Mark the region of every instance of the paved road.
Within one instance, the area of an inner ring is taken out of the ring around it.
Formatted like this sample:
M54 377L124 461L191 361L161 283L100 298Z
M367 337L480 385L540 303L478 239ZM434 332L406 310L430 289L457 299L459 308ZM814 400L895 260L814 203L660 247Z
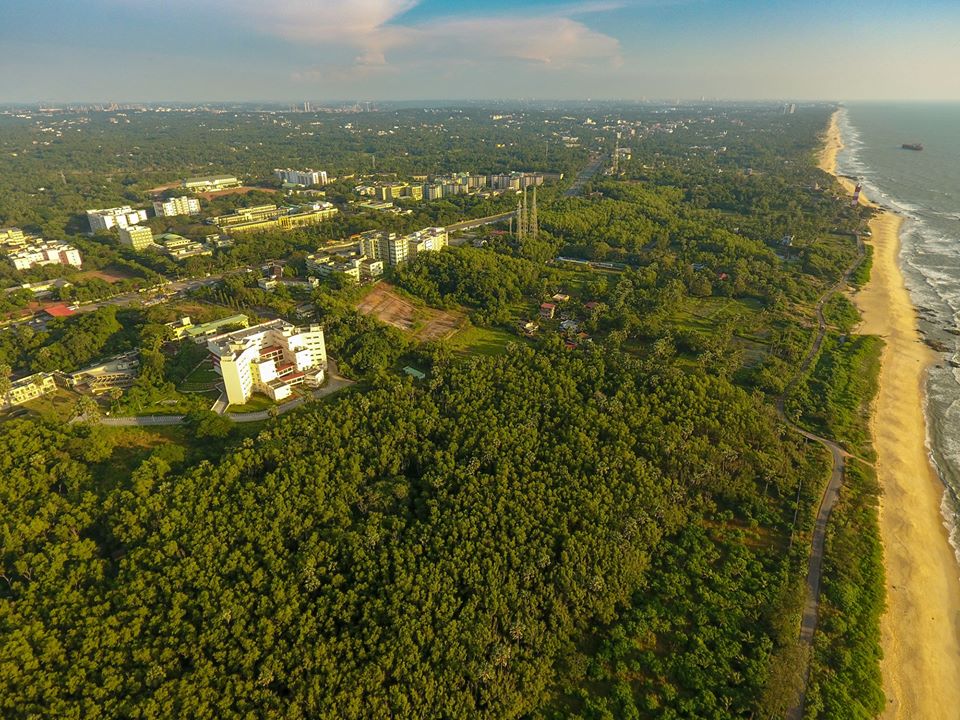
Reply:
M601 154L592 155L588 164L576 177L572 186L564 193L564 197L572 197L578 195L582 192L584 186L603 166L605 155Z
M506 220L516 215L515 210L494 215L470 220L466 220L447 226L446 229L449 233L476 228L485 225L492 224Z
M815 340L803 361L797 374L777 401L777 410L782 420L793 430L808 439L820 443L831 452L832 470L819 505L813 533L806 583L806 595L801 623L799 643L809 649L807 665L803 672L804 682L797 705L789 709L786 716L786 720L802 720L808 685L813 642L819 619L819 606L826 528L833 509L839 498L840 489L843 483L845 461L852 456L832 440L816 435L794 424L784 413L785 396L796 382L807 372L822 346L827 327L823 312L823 308L829 297L847 282L849 277L862 262L864 256L863 241L857 236L858 257L845 272L840 280L821 296L816 308L818 331Z

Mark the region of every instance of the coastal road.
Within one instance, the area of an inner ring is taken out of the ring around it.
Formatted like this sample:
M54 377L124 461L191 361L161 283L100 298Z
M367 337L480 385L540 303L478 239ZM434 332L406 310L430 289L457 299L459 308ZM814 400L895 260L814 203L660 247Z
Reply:
M784 408L786 394L807 372L820 351L826 332L827 326L823 312L824 305L833 294L846 284L850 276L862 263L864 256L863 240L857 235L857 258L844 273L839 281L832 286L821 296L816 307L818 330L814 341L800 366L799 370L777 401L777 411L782 421L791 429L809 440L820 443L830 451L832 464L831 474L820 501L814 527L806 581L806 594L800 629L799 644L807 649L807 664L803 671L803 684L797 705L789 709L786 716L787 720L802 720L808 684L813 642L819 619L819 605L826 531L830 516L839 497L840 489L843 483L845 463L852 456L831 439L821 437L798 426L786 416Z

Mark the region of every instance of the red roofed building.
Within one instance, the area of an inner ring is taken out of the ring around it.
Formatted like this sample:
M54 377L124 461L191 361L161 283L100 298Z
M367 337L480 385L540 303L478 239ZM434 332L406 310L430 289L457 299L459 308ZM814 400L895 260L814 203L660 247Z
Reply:
M542 303L540 307L540 316L547 319L552 319L554 316L556 308L556 305L552 303Z
M77 312L64 305L55 305L44 308L43 312L53 318L63 318L72 316Z

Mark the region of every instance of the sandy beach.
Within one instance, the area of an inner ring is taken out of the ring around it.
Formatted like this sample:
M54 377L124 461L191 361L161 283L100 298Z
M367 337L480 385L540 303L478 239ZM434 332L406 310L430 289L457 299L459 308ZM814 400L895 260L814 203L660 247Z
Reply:
M956 720L960 715L960 572L939 509L944 489L929 460L925 444L925 420L923 412L923 388L927 369L939 357L921 341L914 310L898 263L900 216L886 211L870 222L874 255L870 283L854 298L864 318L858 332L882 336L886 342L880 377L880 387L872 420L873 441L878 455L876 467L883 492L880 515L886 573L887 607L881 626L883 651L882 671L887 707L883 717L901 720ZM834 115L820 159L821 169L834 174L842 138ZM853 182L838 178L848 191L853 192Z

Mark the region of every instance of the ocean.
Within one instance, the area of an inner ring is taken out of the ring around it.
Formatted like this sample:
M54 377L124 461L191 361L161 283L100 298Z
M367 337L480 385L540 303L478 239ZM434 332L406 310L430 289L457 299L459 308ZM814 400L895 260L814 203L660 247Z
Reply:
M845 147L838 156L837 173L861 178L868 198L900 213L906 219L901 232L900 265L913 301L918 310L921 331L930 342L942 345L941 359L929 372L926 389L927 444L929 454L946 488L941 507L952 543L960 562L960 369L951 365L951 360L960 364L960 270L960 104L850 104L841 110L839 121ZM923 143L924 149L919 152L903 149L902 143Z

